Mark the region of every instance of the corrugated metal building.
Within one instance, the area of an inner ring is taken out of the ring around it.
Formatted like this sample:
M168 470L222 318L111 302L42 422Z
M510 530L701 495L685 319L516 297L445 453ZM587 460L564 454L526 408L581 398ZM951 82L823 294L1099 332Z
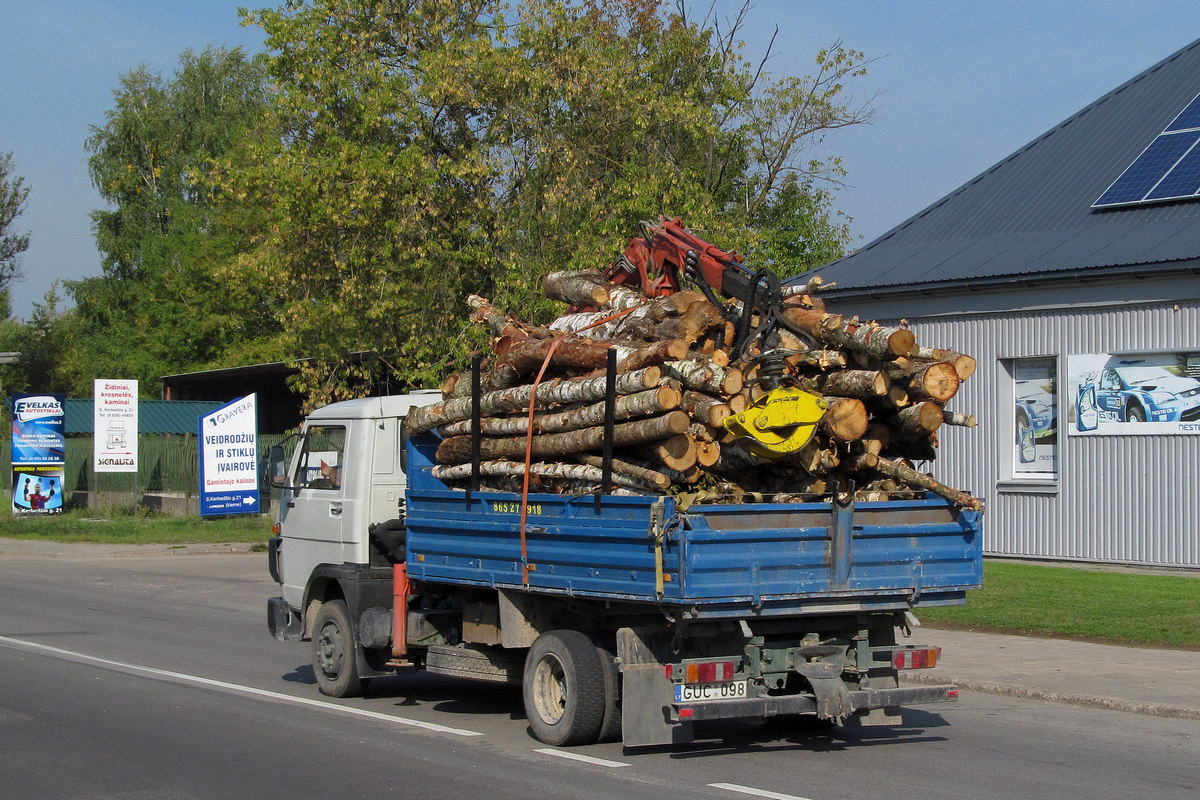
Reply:
M978 429L942 427L936 473L944 482L987 498L985 552L996 555L1200 567L1200 196L1200 40L1132 79L952 193L850 256L816 271L837 286L824 295L831 310L887 322L908 321L920 344L957 349L978 358L978 372L963 384L950 407L979 416Z

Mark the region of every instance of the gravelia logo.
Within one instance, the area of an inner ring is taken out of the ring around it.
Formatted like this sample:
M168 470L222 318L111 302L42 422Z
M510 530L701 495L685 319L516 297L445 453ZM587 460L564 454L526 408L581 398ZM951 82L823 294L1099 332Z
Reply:
M14 414L17 419L22 422L49 417L61 417L65 414L62 405L54 396L31 396L18 399L14 406Z

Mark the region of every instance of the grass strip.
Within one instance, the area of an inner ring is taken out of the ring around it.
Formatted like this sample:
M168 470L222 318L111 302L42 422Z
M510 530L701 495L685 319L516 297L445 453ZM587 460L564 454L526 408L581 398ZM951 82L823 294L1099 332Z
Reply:
M83 510L51 515L0 515L0 538L115 544L264 543L271 535L272 522L268 517L253 515L204 518Z
M984 588L970 593L965 606L924 609L919 612L921 620L932 625L978 631L1070 638L1129 645L1200 649L1200 577L1176 576L1028 564L988 560L984 567Z

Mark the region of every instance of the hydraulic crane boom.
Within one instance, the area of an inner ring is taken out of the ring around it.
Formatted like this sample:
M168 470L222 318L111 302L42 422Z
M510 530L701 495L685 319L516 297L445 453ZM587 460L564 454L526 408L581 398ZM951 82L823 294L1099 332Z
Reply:
M727 345L736 358L759 361L760 382L768 390L743 413L728 417L725 426L736 435L751 438L754 452L767 457L780 457L801 448L811 437L826 408L823 399L785 384L778 329L784 327L805 340L806 336L782 316L783 296L779 277L769 270L750 271L735 252L722 250L688 231L680 218L670 219L660 216L658 224L643 223L645 234L632 240L622 255L606 271L607 278L618 285L638 281L646 297L664 296L680 290L682 277L691 280L735 325L735 339ZM741 305L730 309L718 299L717 294ZM751 352L754 342L758 345L756 354Z

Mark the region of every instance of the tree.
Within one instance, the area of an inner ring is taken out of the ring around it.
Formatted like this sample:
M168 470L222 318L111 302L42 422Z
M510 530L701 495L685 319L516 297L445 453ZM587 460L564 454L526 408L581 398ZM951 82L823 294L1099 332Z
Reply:
M272 316L238 284L229 285L215 273L215 265L230 259L242 248L238 224L219 215L209 175L215 161L236 147L263 119L268 101L263 63L246 56L241 49L207 48L201 53L183 52L175 75L167 81L142 66L122 76L104 126L94 126L87 142L91 178L110 208L92 213L97 243L102 255L102 276L67 283L75 303L89 369L78 378L85 383L100 373L137 377L148 390L163 375L205 366L270 335L274 325Z
M819 55L814 77L774 79L739 56L737 35L749 5L726 29L657 0L523 0L512 9L494 0L418 0L402 5L375 0L315 0L247 14L267 32L276 86L276 136L251 140L219 174L224 198L274 213L230 271L276 293L288 357L316 359L303 364L299 388L316 403L355 395L374 377L369 365L350 355L372 351L394 368L399 385L428 385L461 361L476 342L466 320L465 296L484 293L526 316L550 313L537 299L539 277L556 268L606 265L639 230L638 222L663 212L681 216L715 243L775 259L805 254L805 265L844 246L846 229L829 221L830 187L842 176L837 160L816 157L816 147L827 132L869 120L871 103L851 103L842 87L869 63L862 54L836 46ZM801 233L822 238L803 245L793 240Z
M29 232L17 233L12 230L12 226L25 208L30 187L25 186L23 177L14 174L15 166L11 152L0 154L0 290L6 289L12 281L20 276L20 255L28 249L30 240Z

